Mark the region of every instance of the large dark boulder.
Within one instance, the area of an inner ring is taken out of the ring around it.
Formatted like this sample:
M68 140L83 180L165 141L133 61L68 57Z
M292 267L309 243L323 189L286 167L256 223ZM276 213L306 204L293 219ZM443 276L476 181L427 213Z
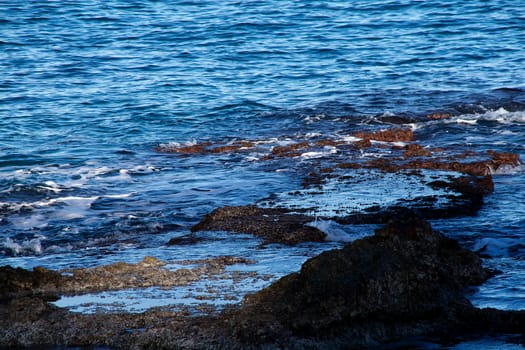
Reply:
M383 228L376 230L375 235L353 242L342 249L329 251L306 261L299 272L285 276L262 291L246 297L242 305L216 314L189 317L185 314L156 309L140 314L75 314L48 304L48 291L58 292L68 288L70 282L56 272L39 269L32 271L4 267L0 294L0 346L20 347L41 345L102 346L118 349L347 349L364 348L416 337L442 337L452 341L489 332L525 335L525 312L475 308L465 297L467 287L479 285L494 273L482 267L479 257L438 232L433 231L429 223L406 211ZM159 265L157 261L149 258L136 265L147 267ZM128 269L128 264L108 265L104 270ZM224 263L238 261L227 258Z
M370 346L404 337L433 334L443 334L463 326L465 312L475 310L464 296L467 287L480 284L491 276L492 272L482 267L480 258L473 253L460 247L458 243L433 230L428 222L412 216L405 216L376 231L375 235L355 242L340 250L329 251L307 261L302 267L300 272L290 274L263 290L246 298L244 308L234 315L233 328L238 327L236 334L245 342L280 342L283 338L294 339L295 344L309 340L318 343L330 343L333 347L338 341L345 346Z

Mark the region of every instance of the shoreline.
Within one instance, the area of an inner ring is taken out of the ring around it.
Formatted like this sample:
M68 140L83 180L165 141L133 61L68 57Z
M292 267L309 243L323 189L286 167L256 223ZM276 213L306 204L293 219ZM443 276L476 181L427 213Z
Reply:
M327 190L326 184L341 179L357 169L372 169L395 176L412 176L439 192L436 196L447 200L409 200L395 206L371 207L357 213L343 212L336 217L320 217L346 224L373 223L383 225L374 235L349 242L343 249L329 250L304 262L300 273L293 272L256 293L246 296L242 302L218 312L204 307L202 316L183 310L177 312L160 307L141 313L106 313L80 314L49 304L62 296L129 288L170 287L192 283L200 279L220 279L229 264L250 264L249 260L228 256L197 262L186 262L191 266L173 271L165 268L166 262L147 256L138 264L118 263L93 268L58 271L36 268L31 271L6 267L0 268L2 284L0 311L3 320L0 346L54 345L59 346L108 346L112 348L270 348L283 345L287 348L367 347L422 336L455 339L486 332L513 333L524 338L525 312L474 308L464 296L465 288L481 284L496 273L482 268L480 257L459 247L458 243L432 230L426 219L473 215L482 206L484 197L493 191L492 173L500 167L515 167L522 164L517 155L490 151L483 154L472 152L456 160L436 158L437 150L428 151L417 144L412 133L402 129L395 129L361 134L355 145L330 143L330 147L342 147L338 152L350 154L366 147L391 147L391 156L378 163L365 160L358 164L338 163L332 168L323 167L307 176L303 184L305 189ZM274 207L257 205L218 208L193 227L190 236L167 243L190 246L197 242L193 233L200 231L221 231L252 234L263 239L262 245L278 243L292 245L307 241L323 241L326 235L311 223L313 218L299 208ZM300 143L272 152L272 157L297 157L296 150L311 152L309 144ZM431 180L421 176L418 170L440 170ZM238 152L240 148L221 148L221 152ZM396 145L401 139L408 144L402 147ZM327 140L315 144L326 148ZM198 147L197 157L204 148ZM399 299L404 308L399 310Z

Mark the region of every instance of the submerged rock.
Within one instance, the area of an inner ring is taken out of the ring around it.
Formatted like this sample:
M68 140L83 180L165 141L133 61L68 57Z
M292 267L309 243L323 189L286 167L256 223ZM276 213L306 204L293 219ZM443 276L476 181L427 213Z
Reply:
M40 267L35 267L32 271L6 266L0 267L0 301L24 297L35 297L47 300L56 300L61 295L81 294L91 292L153 287L167 287L187 285L196 281L224 273L226 266L239 263L246 264L251 262L246 259L224 256L215 257L202 261L198 260L178 261L179 265L192 265L192 267L172 270L165 268L166 262L147 256L143 260L135 264L120 262L89 268L68 269L56 271L50 270Z

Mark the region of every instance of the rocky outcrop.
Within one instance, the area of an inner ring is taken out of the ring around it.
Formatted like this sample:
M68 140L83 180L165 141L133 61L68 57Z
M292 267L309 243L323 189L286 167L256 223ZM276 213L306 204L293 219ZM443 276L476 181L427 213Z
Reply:
M474 308L464 296L467 287L477 285L491 277L494 272L483 268L479 257L432 229L429 223L407 212L383 228L376 230L375 235L354 242L339 250L328 251L307 261L299 272L288 275L261 291L247 297L242 305L219 314L195 317L156 308L141 314L103 314L81 315L51 306L38 294L27 295L27 289L44 285L54 285L56 290L63 290L60 280L51 272L5 269L1 282L15 279L3 292L0 304L0 346L66 345L71 346L106 346L125 349L305 349L350 349L374 346L410 337L423 336L452 339L459 335L463 338L485 332L511 333L525 335L525 312L511 312ZM225 265L244 262L230 256L201 262L219 270ZM152 266L159 265L158 261L148 259L143 263Z
M160 145L156 150L186 157L235 154L255 152L258 159L285 163L291 158L305 159L303 187L320 189L327 180L343 179L356 169L371 169L386 172L409 172L430 187L445 190L448 204L437 208L431 205L436 198L411 199L387 208L372 206L358 213L345 213L333 219L341 223L388 223L372 236L354 242L339 250L328 251L307 261L298 272L289 274L263 290L247 297L242 304L221 313L190 317L188 312L154 308L142 314L121 313L84 315L70 312L48 303L64 295L130 288L167 287L189 284L198 280L220 279L228 265L251 262L244 258L222 257L190 262L187 267L173 271L166 268L164 262L148 257L136 264L122 262L93 268L56 271L39 268L30 271L8 267L0 267L0 346L24 347L41 345L94 346L128 349L275 349L348 349L375 346L410 337L425 336L454 338L487 332L520 334L525 340L525 313L474 308L465 297L467 287L479 285L495 273L484 268L478 256L460 247L458 243L433 230L423 218L439 218L475 214L482 204L484 196L493 191L492 173L523 164L518 155L491 151L463 153L452 150L432 149L416 142L416 136L409 128L395 128L354 133L340 139L309 138L266 142L255 140ZM325 233L308 225L314 218L284 209L258 207L251 205L218 208L205 216L191 231L214 230L252 234L263 239L263 243L282 243L291 245L307 241L322 242ZM191 245L203 238L190 235L170 240L171 245ZM328 150L333 157L310 159L301 155ZM439 170L439 175L424 181L420 169ZM448 118L448 113L428 115L430 119ZM360 156L377 150L381 157Z
M182 268L173 271L165 268L166 263L153 257L146 256L143 260L135 264L121 262L90 268L80 268L55 271L39 267L34 268L33 271L8 266L0 267L0 301L23 297L38 297L47 300L55 300L61 295L125 289L129 288L166 287L186 285L201 279L224 273L226 266L240 263L247 264L252 262L244 258L221 256L204 260L178 261L182 265L188 264L197 265L190 268Z
M389 128L391 129L382 130L371 132L359 132L354 134L355 137L365 140L372 140L386 142L409 142L414 140L414 135L411 129L405 128Z
M476 310L464 296L467 286L479 285L494 273L483 268L479 257L460 247L456 241L447 238L431 229L430 224L412 216L407 216L376 231L375 235L355 242L342 249L326 252L306 262L299 273L290 274L258 293L247 297L243 308L229 315L229 325L240 342L248 344L289 344L292 349L307 345L316 348L352 348L372 346L402 338L423 335L445 336L471 329L488 329L487 317L481 322L477 315L491 312ZM514 320L525 326L523 314L513 314Z
M231 232L252 234L263 239L265 243L281 243L291 245L307 241L311 241L320 242L324 240L326 234L316 228L305 225L313 220L311 217L296 214L292 214L285 210L266 208L261 208L253 206L226 206L215 210L208 214L196 225L191 228L192 232L207 230L216 231L227 231Z

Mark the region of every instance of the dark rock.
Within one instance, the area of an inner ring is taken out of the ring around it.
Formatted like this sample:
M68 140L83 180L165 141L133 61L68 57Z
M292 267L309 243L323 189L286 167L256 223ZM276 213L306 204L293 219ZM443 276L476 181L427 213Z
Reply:
M240 307L227 310L219 315L195 316L158 309L139 314L105 314L81 315L51 306L41 298L22 296L0 301L0 346L25 347L38 345L97 346L125 349L305 349L351 349L376 346L389 342L421 336L452 341L485 332L510 333L525 336L525 312L510 312L498 310L474 308L464 296L466 287L480 284L492 275L492 271L483 268L480 259L474 254L460 247L458 243L432 230L430 224L407 212L399 214L397 220L376 231L375 235L349 244L344 249L329 251L307 261L298 272L286 276L260 292L247 297ZM222 272L222 266L250 262L243 258L223 257L203 262ZM142 264L149 266L162 265L159 261L148 257ZM23 274L39 276L39 271L17 272ZM20 285L21 290L25 291L26 285Z
M184 236L171 238L167 243L168 246L181 245L191 245L203 242L205 240L204 238L196 237L193 235L186 235Z
M58 289L63 280L62 275L58 272L38 267L31 271L20 268L14 268L10 266L2 266L0 269L0 301L13 298L14 296L21 297L37 295L50 300L56 299Z
M204 217L202 221L192 227L191 232L207 230L216 231L227 231L231 232L252 234L263 238L265 243L280 243L292 245L302 242L310 241L319 242L323 241L326 235L321 231L313 227L305 225L313 220L311 217L289 213L285 210L266 208L261 208L253 206L227 206L225 207L216 209Z
M404 114L390 115L379 115L375 117L377 120L383 122L381 123L399 124L403 124L414 123L420 121L420 118L418 118L414 115L413 115L406 113L402 113Z
M471 252L461 248L458 243L432 230L430 224L422 220L408 216L377 230L375 236L357 241L341 250L329 251L307 261L298 273L290 274L260 292L246 298L244 308L232 315L233 325L240 340L247 343L286 342L286 338L301 341L308 339L319 346L341 341L345 348L375 345L402 337L433 334L444 334L465 326L465 321L461 315L474 309L463 294L468 286L479 285L493 274L482 267L480 258Z

